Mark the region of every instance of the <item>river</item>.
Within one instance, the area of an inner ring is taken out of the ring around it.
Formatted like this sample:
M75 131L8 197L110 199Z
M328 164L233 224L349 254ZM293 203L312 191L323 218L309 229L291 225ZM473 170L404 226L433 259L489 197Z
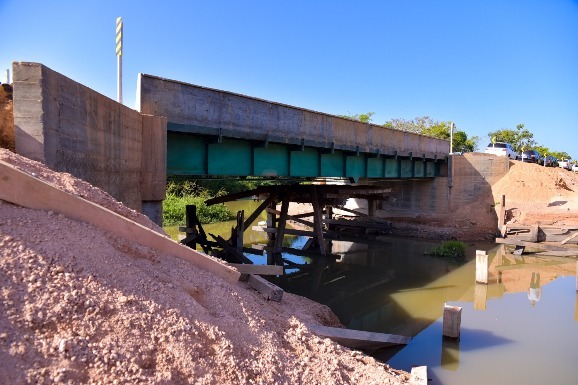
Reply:
M361 242L333 241L332 251L338 258L301 257L284 253L283 257L295 264L284 276L272 278L273 282L287 291L307 297L330 307L347 328L411 336L413 340L407 346L385 349L374 356L396 368L410 371L412 366L427 365L430 385L485 384L539 384L564 385L578 383L578 368L575 363L578 358L578 285L576 277L578 262L570 258L549 259L530 256L514 257L502 246L487 243L469 244L466 260L457 261L425 256L426 251L439 244L435 242L385 237ZM450 341L442 339L442 314L445 303L462 308L460 341ZM488 251L490 264L489 275L490 281L487 285L475 283L475 250ZM206 231L228 236L235 221L206 226ZM267 242L264 233L250 232L245 237L245 245ZM257 206L257 202L233 202L232 210L243 208L248 212ZM301 248L306 240L302 236L287 239L293 248ZM249 255L255 263L266 263L266 256Z

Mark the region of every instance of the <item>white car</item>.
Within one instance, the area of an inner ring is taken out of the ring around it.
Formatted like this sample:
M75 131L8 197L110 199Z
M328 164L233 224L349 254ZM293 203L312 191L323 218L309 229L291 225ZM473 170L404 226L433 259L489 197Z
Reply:
M571 168L571 171L576 172L578 172L578 164L574 163Z
M513 160L518 160L519 156L510 144L501 142L496 142L494 143L489 143L485 150L485 153L500 156L505 156Z
M563 168L567 170L571 170L572 169L572 165L568 159L563 159L558 162L560 168Z

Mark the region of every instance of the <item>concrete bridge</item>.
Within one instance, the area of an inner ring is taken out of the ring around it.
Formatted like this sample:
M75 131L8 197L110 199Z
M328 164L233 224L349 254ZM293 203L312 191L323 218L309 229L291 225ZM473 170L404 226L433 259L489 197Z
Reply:
M352 120L224 91L184 83L148 75L139 75L139 110L144 114L167 117L167 175L213 175L278 177L351 178L356 180L360 178L382 179L395 178L432 178L438 176L440 163L446 163L449 141Z
M455 204L465 204L490 192L488 181L507 173L508 164L493 157L447 158L448 141L391 129L250 97L145 75L139 75L137 98L140 112L120 104L38 63L15 62L13 66L14 94L14 127L17 153L42 162L54 170L68 172L101 188L126 205L149 216L157 223L162 223L162 201L165 197L167 176L248 175L287 178L351 178L366 181L379 181L380 185L393 188L391 196L377 208L376 213L394 213L398 216L409 215L447 214Z

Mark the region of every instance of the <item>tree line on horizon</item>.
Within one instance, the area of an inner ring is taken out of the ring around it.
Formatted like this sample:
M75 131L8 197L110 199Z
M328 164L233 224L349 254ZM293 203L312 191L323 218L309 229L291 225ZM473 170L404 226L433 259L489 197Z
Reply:
M488 133L488 138L497 142L503 142L510 143L518 154L527 150L535 150L544 155L549 155L559 159L573 159L568 153L563 151L555 151L551 150L547 147L540 145L534 140L533 135L523 124L518 124L515 129L508 129L506 128L494 131ZM388 128L417 133L443 139L449 140L452 123L448 121L438 121L428 116L423 116L408 120L400 118L392 119L381 125ZM453 141L452 146L454 152L470 152L477 151L482 138L475 136L470 136L464 131L457 128L454 123ZM367 113L348 115L338 115L341 117L358 121L365 123L371 123L374 112L367 112Z

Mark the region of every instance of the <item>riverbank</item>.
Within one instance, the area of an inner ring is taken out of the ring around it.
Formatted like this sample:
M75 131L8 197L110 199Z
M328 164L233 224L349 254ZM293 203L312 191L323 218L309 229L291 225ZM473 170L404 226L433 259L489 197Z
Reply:
M7 383L56 383L79 384L115 383L228 384L312 383L323 384L407 384L410 374L389 367L361 353L347 349L327 339L320 338L311 332L310 325L338 326L339 321L328 308L299 296L286 293L281 303L266 300L244 283L231 284L171 255L164 255L114 234L51 212L27 209L0 201L0 282L0 378ZM162 231L141 215L125 207L105 193L67 174L52 172L43 165L0 149L0 158L63 190L99 204L157 231ZM4 183L0 188L11 188Z

